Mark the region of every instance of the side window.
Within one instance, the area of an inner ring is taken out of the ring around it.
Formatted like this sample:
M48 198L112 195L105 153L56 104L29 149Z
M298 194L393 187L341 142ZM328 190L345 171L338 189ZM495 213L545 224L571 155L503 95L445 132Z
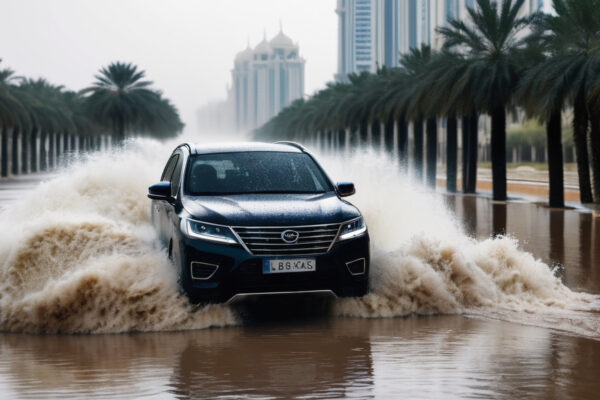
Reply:
M179 155L176 154L171 157L166 165L162 175L161 177L161 181L170 181L179 156Z
M180 180L182 172L183 157L176 155L177 159L174 170L172 176L171 180L170 178L171 184L171 191L172 191L171 195L174 197L176 196L179 188Z

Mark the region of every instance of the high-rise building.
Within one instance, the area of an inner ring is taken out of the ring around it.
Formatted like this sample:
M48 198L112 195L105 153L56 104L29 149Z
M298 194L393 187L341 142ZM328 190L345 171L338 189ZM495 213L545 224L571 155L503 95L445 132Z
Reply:
M383 65L386 51L384 38L387 33L384 26L385 5L395 5L397 0L338 0L336 11L339 20L338 29L338 71L336 75L336 79L343 79L350 73L364 71L375 71L378 65Z
M343 80L350 73L364 71L375 72L378 66L398 67L400 55L406 53L412 48L418 47L422 44L429 44L435 49L440 49L443 44L442 38L436 31L437 27L444 26L450 19L466 19L468 15L467 8L476 7L476 0L337 0L338 28L338 69L335 80ZM521 10L521 15L527 15L549 7L550 0L526 0Z
M236 55L232 75L232 89L234 116L238 130L248 130L259 126L268 120L293 101L303 96L304 90L304 71L305 61L299 54L299 46L281 31L269 41L265 37L253 50L250 46Z

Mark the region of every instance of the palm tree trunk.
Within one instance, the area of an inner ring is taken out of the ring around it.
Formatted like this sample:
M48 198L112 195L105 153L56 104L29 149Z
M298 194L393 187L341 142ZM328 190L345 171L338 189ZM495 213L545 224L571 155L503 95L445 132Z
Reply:
M448 116L446 124L447 128L447 140L446 149L447 153L446 160L446 187L448 192L454 193L457 189L457 120L455 116Z
M552 112L546 126L548 153L549 187L549 207L564 207L564 188L563 165L563 160L561 136L562 136L561 117L561 109L559 108Z
M478 138L478 114L474 111L473 113L462 118L462 140L463 144L462 153L462 158L463 162L462 169L462 181L463 193L475 193L477 180L477 160Z
M431 188L435 188L436 184L437 149L438 140L437 125L437 121L435 117L433 118L428 118L427 121L426 133L427 137L427 160L426 173L427 183Z
M344 131L344 142L343 140L344 146L344 153L347 158L350 154L351 139L352 129L351 127L347 127Z
M24 129L21 136L21 173L26 175L29 171L29 164L30 166L29 160L30 148L31 132L30 130L28 134Z
M3 125L1 130L0 159L0 176L4 177L8 177L8 132L7 127Z
M40 144L40 169L41 171L45 171L49 168L48 163L47 146L46 148L48 133L47 135L47 131L43 130L41 131Z
M34 173L38 171L37 155L37 128L33 127L30 134L30 170L33 174Z
M335 141L336 153L342 153L344 140L345 130L343 129L337 129L335 132Z
M29 135L24 129L21 133L21 174L27 174L29 171Z
M507 199L506 175L506 113L503 105L493 110L491 117L491 133L492 177L493 199L499 201L503 201Z
M64 133L63 136L63 154L67 155L66 154L70 151L69 146L70 142L69 139L70 135L68 133Z
M335 145L336 131L332 129L328 131L329 137L329 144L330 152L335 155L336 147ZM100 138L96 136L96 143L95 150L98 151L100 150Z
M358 135L359 141L359 146L364 143L365 143L367 147L369 145L368 141L368 137L369 125L367 120L363 120L360 124L359 129L359 137Z
M479 116L477 112L475 112L470 116L469 129L469 155L468 153L469 160L468 164L469 186L469 193L476 193L477 175L478 153L478 122Z
M121 143L124 139L125 135L125 124L122 118L117 118L116 122L115 120L116 130L114 140L117 145Z
M351 148L356 148L360 142L359 137L359 133L356 127L352 127L352 126L349 128L350 132L350 144Z
M573 135L575 147L578 172L580 199L581 203L592 203L593 199L591 187L587 139L588 133L588 115L585 102L585 98L580 95L575 98L574 106L573 129Z
M461 122L461 133L462 149L461 153L462 165L462 178L461 176L462 183L462 187L463 193L468 193L468 155L469 133L469 125L470 119L468 115L463 115Z
M20 128L14 128L12 132L11 157L11 172L14 176L19 174L19 144Z
M413 158L414 173L415 177L418 181L422 181L423 175L423 118L419 117L414 123L413 131L414 135L413 146Z
M406 172L408 168L408 124L405 118L402 116L397 119L398 133L398 141L397 143L398 147L398 151L399 163L402 169Z
M375 119L370 123L371 131L371 145L373 148L377 148L376 142L381 136L381 124L379 120Z
M70 148L71 152L73 155L74 157L77 153L76 144L76 134L72 134L74 135L70 135Z
M384 146L386 150L387 151L391 152L393 151L394 129L394 120L393 115L390 115L387 119L384 126Z
M63 160L62 159L63 156L61 144L61 139L63 135L62 133L57 133L55 137L55 145L56 163L56 167L57 167L61 164Z
M49 135L49 142L48 149L49 147L48 154L48 165L49 169L53 169L55 166L55 154L54 152L56 147L55 143L56 135L53 131Z
M592 179L594 199L594 203L600 204L600 121L595 117L590 119L591 127L590 138L591 148L592 170Z

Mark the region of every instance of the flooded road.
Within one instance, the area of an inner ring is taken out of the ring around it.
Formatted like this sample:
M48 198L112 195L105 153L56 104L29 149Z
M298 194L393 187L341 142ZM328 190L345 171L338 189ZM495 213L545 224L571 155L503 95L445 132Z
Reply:
M600 220L588 212L552 210L526 202L495 203L483 197L435 195L407 183L383 161L367 160L380 174L362 173L364 162L355 162L356 171L335 160L325 160L326 167L337 178L347 177L357 182L358 194L352 199L364 213L374 245L372 293L364 299L315 304L302 301L303 313L295 316L278 305L266 313L261 307L234 310L219 306L193 310L179 297L171 267L150 228L145 188L157 178L164 155L151 143L129 153L94 160L36 189L10 187L10 202L0 204L6 211L0 213L0 274L0 394L0 398L393 398L502 398L595 399L600 389L600 315L596 297L577 292L600 294ZM488 239L495 234L507 234L518 240ZM148 159L162 160L149 166Z
M593 293L600 293L600 217L596 217L588 210L571 209L565 210L549 208L541 204L533 204L527 201L494 202L489 199L470 195L446 195L445 199L449 208L455 212L469 235L481 239L500 234L506 234L518 238L520 247L551 266L557 266L566 285L571 289Z
M234 398L409 398L596 399L599 387L600 345L598 341L563 334L540 328L495 321L484 321L457 316L414 317L366 320L339 318L277 323L185 332L79 336L0 335L0 397L7 398Z

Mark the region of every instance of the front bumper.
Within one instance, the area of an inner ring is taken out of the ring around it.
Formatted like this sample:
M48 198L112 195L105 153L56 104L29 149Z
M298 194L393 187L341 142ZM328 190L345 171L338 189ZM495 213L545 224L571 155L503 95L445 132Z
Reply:
M253 295L312 292L324 294L330 293L338 297L363 296L368 285L369 267L369 235L365 234L357 238L335 243L328 253L315 255L287 256L253 256L240 246L218 244L185 237L182 244L183 250L182 255L183 271L189 272L182 278L188 282L183 286L191 300L195 302L225 302ZM292 258L314 258L316 262L316 271L272 274L263 274L262 267L263 259ZM191 278L191 262L197 262L214 265L218 265L218 270L208 279L200 280ZM359 259L364 259L364 271L349 268L347 264Z

